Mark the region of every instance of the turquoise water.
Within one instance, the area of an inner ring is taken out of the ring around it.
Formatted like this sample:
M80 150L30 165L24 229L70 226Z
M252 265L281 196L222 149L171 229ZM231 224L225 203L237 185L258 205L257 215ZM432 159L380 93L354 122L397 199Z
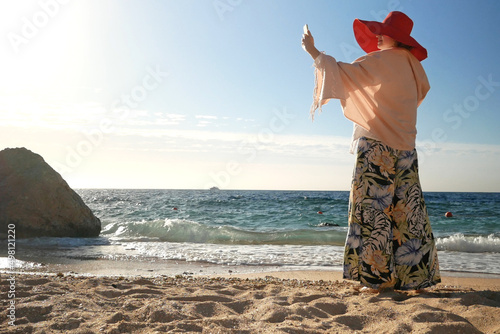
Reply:
M287 244L310 245L342 245L345 239L348 192L288 192L256 191L196 191L170 190L163 191L85 191L85 199L98 215L111 217L104 226L102 235L120 238L149 238L162 241L228 244ZM336 224L340 226L323 226Z
M348 192L268 191L153 190L77 190L83 199L102 221L102 230L100 238L82 239L58 238L41 238L18 242L20 259L35 266L42 255L59 259L76 258L91 260L110 259L117 261L127 261L132 258L159 259L218 265L261 265L303 268L315 267L340 268L342 263L343 250L347 229ZM500 262L497 257L500 252L500 193L424 193L434 233L437 239L441 269L450 271L492 273L500 274ZM453 213L452 219L443 216L448 210Z

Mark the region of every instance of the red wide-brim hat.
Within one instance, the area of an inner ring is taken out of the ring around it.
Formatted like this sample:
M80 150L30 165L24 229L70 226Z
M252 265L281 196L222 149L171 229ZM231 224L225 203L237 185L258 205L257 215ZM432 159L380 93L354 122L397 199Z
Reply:
M414 47L409 51L420 61L421 61L427 58L427 50L418 43L415 39L410 36L413 26L413 22L405 13L394 11L389 13L383 22L371 21L367 21L355 19L353 25L354 34L357 42L364 51L368 53L379 50L377 45L378 43L377 35L386 35L402 43Z

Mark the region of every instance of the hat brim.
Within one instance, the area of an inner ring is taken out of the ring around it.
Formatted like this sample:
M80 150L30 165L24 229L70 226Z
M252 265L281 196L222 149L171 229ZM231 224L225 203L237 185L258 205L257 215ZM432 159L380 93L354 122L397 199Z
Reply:
M367 21L355 19L353 25L354 34L357 42L364 51L368 53L379 50L378 45L378 35L386 35L402 43L414 47L409 51L420 61L421 61L427 58L427 50L423 47L412 37L392 28L392 27L376 21Z

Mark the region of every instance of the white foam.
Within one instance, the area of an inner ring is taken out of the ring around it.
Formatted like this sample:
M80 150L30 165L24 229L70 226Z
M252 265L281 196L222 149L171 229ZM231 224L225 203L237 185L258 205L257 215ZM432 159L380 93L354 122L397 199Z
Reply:
M37 268L42 266L41 264L33 262L19 260L17 259L12 260L7 257L0 257L0 269L9 269L7 270L13 269L13 270L22 268L25 269L32 269Z
M156 258L179 261L194 262L205 262L220 265L236 266L241 265L270 266L279 266L285 268L342 268L344 251L342 246L312 246L290 245L224 245L188 243L154 242L126 242L119 245L123 251L116 250L117 253L134 254L135 260L143 258L152 261ZM441 270L449 271L493 273L500 274L500 264L495 253L470 253L441 250L438 255ZM128 261L128 256L108 258L110 259Z
M484 236L466 236L462 234L456 234L451 236L437 239L436 243L438 250L454 251L468 253L484 253L489 252L496 253L500 253L500 238L490 235L486 237Z
M498 261L498 254L494 253L466 253L460 252L440 251L438 254L440 269L444 271L461 272L488 273L486 274L500 274L500 261Z
M163 258L164 259L185 261L192 262L206 262L223 265L274 265L283 266L287 265L296 266L322 266L341 265L343 260L344 247L336 246L314 246L292 245L230 245L187 243L155 242L134 242L121 245L124 247L134 249L142 256Z

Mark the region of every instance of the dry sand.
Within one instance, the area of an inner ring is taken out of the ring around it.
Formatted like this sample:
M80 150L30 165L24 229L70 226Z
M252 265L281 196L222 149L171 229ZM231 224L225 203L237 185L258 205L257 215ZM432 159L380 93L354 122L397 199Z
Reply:
M43 275L17 275L15 284L16 326L8 326L9 284L7 274L1 274L1 305L0 333L152 333L175 332L238 333L500 333L500 279L444 277L443 283L422 293L393 291L377 294L360 291L359 284L342 280L339 272L278 272L263 274L251 274L221 277L90 277Z

